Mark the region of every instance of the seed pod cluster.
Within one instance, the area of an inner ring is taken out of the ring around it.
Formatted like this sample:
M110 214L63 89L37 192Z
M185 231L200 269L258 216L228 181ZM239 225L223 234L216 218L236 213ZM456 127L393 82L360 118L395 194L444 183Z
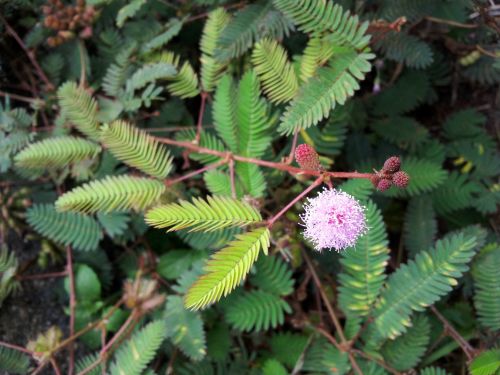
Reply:
M399 188L405 188L408 186L410 179L409 175L405 172L400 170L401 166L400 158L396 156L392 156L385 161L382 170L378 171L372 176L371 181L373 185L377 190L382 192L387 190L393 185Z
M87 6L84 0L77 0L76 5L66 5L60 0L48 0L46 5L42 5L42 11L45 16L44 22L44 26L55 31L56 35L47 38L47 44L51 47L57 46L73 38L78 34L80 38L89 38L92 34L92 24L96 15L96 9L92 6Z

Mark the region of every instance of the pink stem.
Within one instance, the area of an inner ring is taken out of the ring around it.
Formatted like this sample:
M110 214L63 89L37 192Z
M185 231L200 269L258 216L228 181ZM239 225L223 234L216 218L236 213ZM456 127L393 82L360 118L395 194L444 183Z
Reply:
M29 275L21 275L17 278L19 281L34 280L40 279L51 278L63 277L68 276L68 272L66 271L60 271L62 272L57 272L41 274Z
M268 225L266 227L271 228L275 221L278 219L285 213L297 202L315 188L321 184L323 180L323 176L320 176L306 189L295 198L286 206L280 211L275 215L268 220Z
M186 174L182 176L175 179L165 181L165 184L167 187L187 179L199 174L203 173L203 172L217 168L217 167L227 163L227 159L223 159L215 163L210 164L204 167Z
M236 161L246 162L266 167L285 171L291 174L300 174L316 176L325 175L334 178L359 178L368 179L374 175L370 173L346 172L325 172L313 170L306 170L288 165L284 163L271 162L259 159L246 157L238 155L232 155L231 157ZM189 142L177 141L169 138L155 137L156 140L162 143L180 147L195 151L199 153L213 155L221 157L227 157L228 153L220 151L214 150L199 146Z
M295 151L297 143L299 132L300 131L296 131L293 138L291 150L289 155L286 161L286 164L290 164L293 162L294 158Z
M206 103L207 98L209 94L205 92L201 92L201 101L199 113L198 118L196 135L195 142L197 144L199 144L202 130L202 126L205 109Z
M230 181L232 198L236 199L237 195L236 196L235 178L234 159L231 158L229 162L230 177Z
M23 352L27 354L31 355L35 354L32 351L20 346L14 344L10 344L6 342L0 341L0 346L2 346L15 350Z

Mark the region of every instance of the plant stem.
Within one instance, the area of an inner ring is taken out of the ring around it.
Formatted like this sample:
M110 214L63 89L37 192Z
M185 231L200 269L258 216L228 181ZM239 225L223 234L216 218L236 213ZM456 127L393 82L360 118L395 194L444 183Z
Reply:
M445 333L456 341L466 355L468 360L472 360L476 356L476 351L460 334L451 324L435 307L436 306L431 306L430 309L443 324Z
M191 142L177 141L169 138L159 137L154 137L158 142L184 148L199 153L217 156L223 158L229 156L236 161L250 163L266 167L285 171L291 174L299 174L315 176L319 176L324 175L333 178L359 178L368 179L372 177L373 173L343 172L328 172L312 170L307 170L291 166L284 163L272 162L264 160L236 155L223 151L219 151L199 146Z
M4 24L7 31L16 41L24 52L25 52L36 71L39 77L44 81L47 86L48 90L52 90L54 87L45 74L35 58L33 53L30 51L28 49L22 40L16 32L8 23L4 17L0 14L0 19Z
M197 128L195 140L195 144L199 144L202 130L203 120L205 110L206 102L207 99L209 94L206 92L201 92L201 101L199 113L198 115Z
M356 349L352 349L352 353L353 352L366 359L375 362L385 369L391 373L395 375L401 375L401 373L396 370L385 363L385 362L372 357L364 352L360 350Z
M229 163L230 180L231 192L232 198L235 199L237 198L235 183L235 166L234 159L232 158L230 158Z
M306 195L315 188L321 184L323 180L323 176L320 176L307 188L296 197L290 202L281 210L267 221L267 228L271 228L276 221L284 214L298 201Z
M303 250L302 253L304 258L311 273L314 282L327 308L330 317L341 339L342 344L346 344L347 342L346 338L343 331L342 327L328 298L324 290L320 280L315 269L314 265L307 254L307 252Z
M17 280L20 281L24 281L41 279L50 278L55 278L68 276L68 272L66 271L60 271L62 272L57 272L41 274L29 275L21 275L17 276Z
M5 97L7 97L24 102L32 104L34 104L38 103L42 105L46 103L41 99L37 98L32 98L6 92L0 91L0 96Z
M7 348L23 352L30 355L36 354L36 353L31 351L31 350L25 348L17 345L8 343L6 342L0 341L0 346L7 347Z
M75 283L73 270L72 255L72 251L71 246L66 246L67 262L67 271L69 278L70 300L70 336L74 336L75 324L75 316L76 300ZM68 374L72 375L74 371L74 345L75 344L71 343L68 348L69 352L69 363Z
M210 164L204 167L177 178L165 181L165 184L167 187L177 183L194 176L202 173L209 170L217 168L217 167L227 163L228 161L226 158L215 163Z

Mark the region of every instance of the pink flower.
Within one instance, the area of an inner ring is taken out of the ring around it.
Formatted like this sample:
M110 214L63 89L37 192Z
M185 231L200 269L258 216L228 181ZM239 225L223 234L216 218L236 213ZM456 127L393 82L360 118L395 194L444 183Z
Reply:
M320 251L323 249L333 249L340 251L352 246L356 243L357 239L367 231L364 209L355 198L344 192L333 189L325 189L314 198L308 199L308 203L304 206L305 210L304 214L300 216L305 226L304 237L312 242L316 250Z

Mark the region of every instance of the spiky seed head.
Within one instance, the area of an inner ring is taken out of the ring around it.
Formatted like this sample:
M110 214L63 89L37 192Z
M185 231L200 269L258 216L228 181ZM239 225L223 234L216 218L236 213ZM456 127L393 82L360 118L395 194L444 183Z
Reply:
M364 207L352 196L344 192L333 189L325 189L314 198L308 199L308 203L304 205L305 211L300 217L303 222L305 229L303 233L305 238L311 241L316 250L328 249L343 250L354 245L360 236L366 233L367 228Z
M302 169L313 170L321 170L320 160L319 162L319 156L315 149L311 146L307 144L301 144L296 147L295 153L295 159L298 164Z
M402 171L397 171L392 177L392 181L394 185L400 188L405 188L408 186L410 179L409 175L406 172Z
M392 156L385 161L383 168L384 171L390 173L394 173L398 171L399 171L401 164L400 158L396 156Z
M380 180L377 186L377 190L381 191L382 192L386 191L388 189L392 186L392 184L391 180L384 178Z

